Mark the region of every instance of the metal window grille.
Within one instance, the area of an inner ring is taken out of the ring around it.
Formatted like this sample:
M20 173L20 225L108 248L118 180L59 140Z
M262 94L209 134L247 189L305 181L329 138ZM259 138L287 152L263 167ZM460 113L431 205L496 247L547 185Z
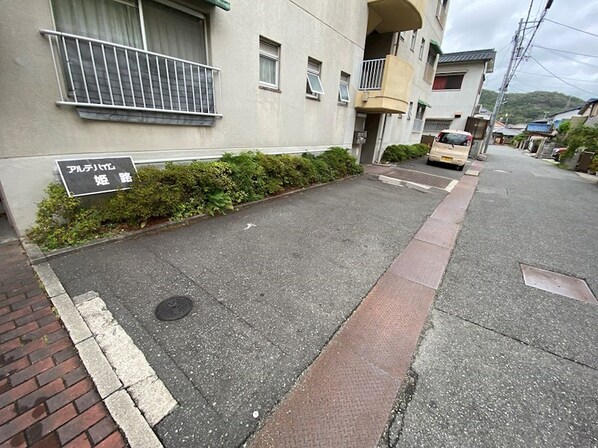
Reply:
M40 32L48 38L58 84L60 99L57 104L116 109L140 110L210 116L221 116L219 109L218 86L220 70L206 65L95 39L44 29Z

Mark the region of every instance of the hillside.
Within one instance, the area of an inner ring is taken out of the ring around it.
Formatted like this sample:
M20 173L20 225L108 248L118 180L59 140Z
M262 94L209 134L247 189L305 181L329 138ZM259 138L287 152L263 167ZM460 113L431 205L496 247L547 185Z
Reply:
M498 118L504 117L507 112L509 114L508 119L509 123L526 123L544 117L544 112L548 115L553 114L571 108L583 105L585 101L576 97L570 97L562 93L556 92L537 91L526 93L507 93L507 101L502 107ZM496 100L497 92L483 89L480 99L480 102L485 109L492 110Z

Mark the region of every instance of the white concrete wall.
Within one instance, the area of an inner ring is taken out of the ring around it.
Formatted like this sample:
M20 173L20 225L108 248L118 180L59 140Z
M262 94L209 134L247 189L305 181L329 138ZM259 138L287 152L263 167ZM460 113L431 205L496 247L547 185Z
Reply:
M0 98L3 115L0 131L0 181L9 215L21 234L33 223L36 204L43 196L43 189L53 178L54 161L58 158L98 155L131 155L135 161L220 154L224 152L257 149L268 152L322 149L335 145L351 147L356 109L337 104L337 92L341 70L351 75L351 96L355 96L363 52L367 22L367 2L363 0L276 0L233 1L229 12L211 6L202 10L208 15L210 64L222 70L222 119L217 119L215 127L206 127L138 124L83 120L71 106L57 106L58 90L47 40L39 34L39 29L53 29L49 0L6 0L0 3ZM281 44L280 93L259 89L259 35ZM308 56L322 61L322 81L326 94L316 101L305 98L306 69ZM197 1L186 4L203 5Z
M478 102L480 91L480 87L485 70L485 63L481 61L474 62L442 64L437 68L437 74L464 73L461 89L457 90L438 90L432 91L430 98L430 103L432 107L427 116L428 119L452 119L451 129L464 130L466 123L468 117L473 115L475 106ZM455 118L455 114L461 114L461 118Z
M403 32L405 39L399 41L398 56L404 59L413 66L413 74L409 100L413 104L411 120L407 119L407 114L400 115L394 114L387 118L386 130L382 142L382 148L392 144L404 144L419 143L421 139L421 132L412 132L417 109L418 99L430 104L431 85L424 80L424 72L427 60L428 50L430 41L435 40L441 45L445 29L441 25L436 15L438 0L426 0L425 11L422 28L418 31L416 43L413 51L410 51L412 31ZM422 36L426 42L424 51L421 61L419 57L419 50ZM425 118L432 111L426 110Z

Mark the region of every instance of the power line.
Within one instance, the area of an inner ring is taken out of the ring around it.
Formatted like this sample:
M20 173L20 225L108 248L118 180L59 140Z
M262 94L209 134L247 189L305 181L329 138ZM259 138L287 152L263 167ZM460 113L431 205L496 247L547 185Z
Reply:
M596 55L591 55L574 52L565 50L552 48L546 47L539 45L533 45L533 47L535 47L553 51L571 54L585 57L594 58L598 58L598 56Z
M592 80L583 80L575 78L562 77L560 78L579 82L598 83L598 79ZM522 74L531 75L544 77L548 77L553 78L553 76L544 74L519 71L518 71L517 75Z
M553 73L532 56L529 57L533 60L541 67L546 71L564 83L581 91L585 93L589 94L593 96L598 96L593 93L580 88L566 81Z
M548 19L544 19L547 21L573 30L590 35L596 37L598 37L598 35L596 34L591 33L587 31L576 28L565 24Z
M584 61L579 60L563 54L556 52L552 52L556 55L566 59L575 63L586 65L593 68L598 68L598 65L591 64ZM553 50L548 50L551 51Z

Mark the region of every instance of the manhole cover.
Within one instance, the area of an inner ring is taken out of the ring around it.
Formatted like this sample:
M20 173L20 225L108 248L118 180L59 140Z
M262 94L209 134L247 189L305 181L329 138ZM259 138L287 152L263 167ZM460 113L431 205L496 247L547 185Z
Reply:
M164 321L171 321L180 319L188 314L191 310L193 306L193 302L190 298L182 296L176 296L167 299L159 303L155 310L155 314L158 319Z
M578 300L588 303L597 303L596 299L592 292L585 281L581 279L550 271L534 267L520 263L521 270L523 275L524 283L529 286Z

